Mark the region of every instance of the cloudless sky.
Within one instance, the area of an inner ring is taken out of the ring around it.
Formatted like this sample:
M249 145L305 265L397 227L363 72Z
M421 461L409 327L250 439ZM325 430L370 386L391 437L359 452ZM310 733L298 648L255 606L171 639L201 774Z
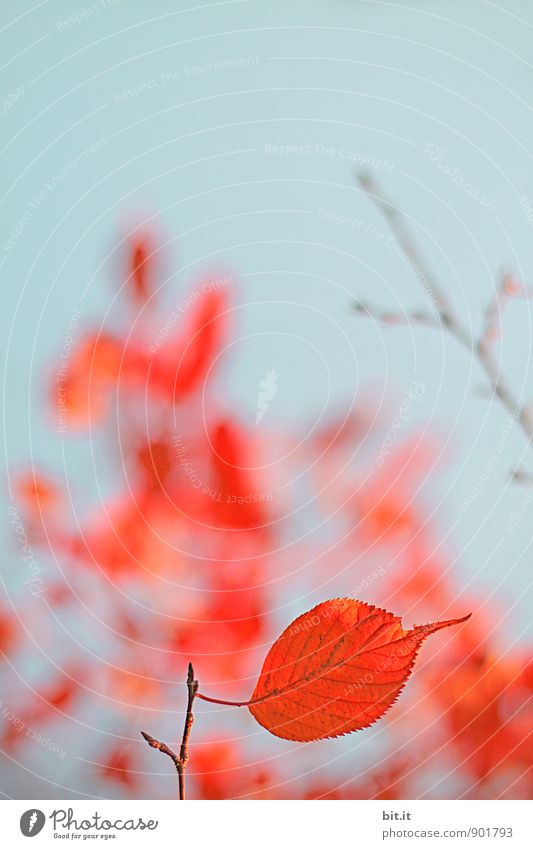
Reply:
M386 329L352 313L355 296L401 311L430 306L412 270L390 245L387 226L354 179L354 171L368 170L405 212L424 253L465 322L477 330L502 269L533 283L533 174L531 167L533 7L527 2L372 2L368 0L236 0L210 3L127 0L120 2L23 2L3 7L0 36L4 61L1 95L2 196L0 349L5 363L3 427L6 465L62 469L88 493L95 491L95 479L112 486L98 451L86 437L64 439L43 413L44 375L53 375L73 314L82 326L118 321L122 308L112 253L128 225L152 219L168 246L164 298L170 312L210 273L233 274L239 279L235 339L227 353L227 404L238 406L245 421L255 421L258 383L271 368L279 374L279 393L268 411L268 426L304 427L363 393L377 399L385 432L413 380L425 383L423 399L409 408L410 427L426 428L442 441L443 459L432 494L438 527L454 559L458 577L516 607L516 637L529 625L531 605L531 504L513 534L506 530L512 512L520 510L530 491L509 480L517 463L533 473L533 457L517 427L505 438L498 462L467 512L460 508L480 479L506 425L506 413L482 391L485 385L479 368L454 341L431 329ZM501 365L523 402L532 395L530 302L516 301L505 315Z

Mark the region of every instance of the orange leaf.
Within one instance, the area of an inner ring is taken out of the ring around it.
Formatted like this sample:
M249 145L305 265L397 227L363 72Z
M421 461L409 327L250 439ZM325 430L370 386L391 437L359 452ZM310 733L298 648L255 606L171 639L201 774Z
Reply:
M274 735L288 740L309 741L342 735L364 728L379 719L394 702L403 688L410 674L420 646L424 639L437 630L466 621L468 617L419 626L407 631L402 628L400 618L380 608L349 598L326 601L294 620L272 646L265 660L257 685L247 706L257 721Z

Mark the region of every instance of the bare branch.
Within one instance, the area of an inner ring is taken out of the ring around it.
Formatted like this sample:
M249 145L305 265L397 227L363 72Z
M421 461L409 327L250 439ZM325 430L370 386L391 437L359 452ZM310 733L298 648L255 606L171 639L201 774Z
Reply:
M198 681L194 679L194 671L191 663L189 663L187 680L188 692L188 700L182 741L179 755L174 752L168 745L162 742L158 741L146 732L141 731L141 735L151 747L157 749L170 757L174 764L178 773L179 789L179 800L185 800L185 770L189 757L188 745L192 726L194 721L193 710L193 704L198 688Z
M435 318L425 312L413 313L410 321L398 314L387 312L363 302L355 309L361 314L369 316L388 324L422 324L435 327L444 327L479 363L489 381L492 392L519 424L529 443L533 443L533 420L529 410L521 404L505 381L492 351L495 331L495 318L501 314L502 298L516 297L533 298L533 292L524 286L519 284L509 275L505 275L494 302L490 304L486 314L485 327L478 342L473 336L468 327L464 325L447 300L440 285L427 265L412 236L401 211L385 197L377 181L369 175L355 175L369 198L383 214L404 255L413 269L425 292L433 304L436 312Z
M435 328L441 327L441 323L437 317L427 312L421 311L414 311L410 313L403 313L395 312L378 307L368 302L359 300L354 302L354 309L358 312L373 318L377 321L381 323L393 325L411 325L416 324L428 326Z

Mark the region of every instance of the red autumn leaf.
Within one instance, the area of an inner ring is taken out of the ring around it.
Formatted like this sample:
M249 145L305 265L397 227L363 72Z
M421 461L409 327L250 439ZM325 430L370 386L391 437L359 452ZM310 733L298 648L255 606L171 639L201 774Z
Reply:
M342 735L366 727L379 719L394 702L403 688L410 674L420 646L426 637L440 629L466 621L468 617L418 626L406 631L402 627L400 618L380 608L349 598L341 598L324 602L294 620L272 646L265 660L257 685L247 706L257 721L274 735L290 740L309 741Z

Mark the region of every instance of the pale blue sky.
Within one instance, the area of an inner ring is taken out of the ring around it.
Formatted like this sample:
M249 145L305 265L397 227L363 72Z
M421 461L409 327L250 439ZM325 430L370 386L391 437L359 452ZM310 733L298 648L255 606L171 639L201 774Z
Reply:
M350 314L350 300L357 296L398 308L424 306L424 297L410 269L384 241L368 233L369 224L386 233L386 226L352 179L355 164L363 161L410 217L426 255L466 322L478 326L498 273L508 267L530 282L533 276L533 223L524 210L532 203L531 120L533 7L527 2L413 2L409 4L347 0L200 2L50 2L5 7L0 35L6 63L2 72L2 235L0 245L3 291L1 350L5 358L4 427L7 460L13 468L29 460L55 469L64 451L72 475L91 467L91 449L85 438L63 441L42 420L43 367L51 370L74 310L84 325L99 320L112 301L111 262L105 259L126 219L156 216L169 240L171 260L180 277L169 280L164 292L171 309L203 272L222 268L240 276L239 340L232 346L230 392L245 417L255 418L257 384L269 368L279 372L279 393L269 412L270 423L305 422L351 397L363 386L384 397L390 418L413 379L427 384L423 401L410 409L412 422L436 431L448 445L442 474L436 481L437 524L457 555L457 572L487 592L516 603L517 632L528 625L531 606L531 508L514 534L505 531L511 513L519 509L524 490L509 483L508 472L522 459L533 470L521 432L513 431L480 497L464 515L459 508L478 481L506 422L501 408L477 394L483 376L456 343L428 330L384 330ZM531 316L528 302L518 302L506 314L503 364L516 390L526 399L531 393ZM443 166L458 170L464 183L450 179Z

